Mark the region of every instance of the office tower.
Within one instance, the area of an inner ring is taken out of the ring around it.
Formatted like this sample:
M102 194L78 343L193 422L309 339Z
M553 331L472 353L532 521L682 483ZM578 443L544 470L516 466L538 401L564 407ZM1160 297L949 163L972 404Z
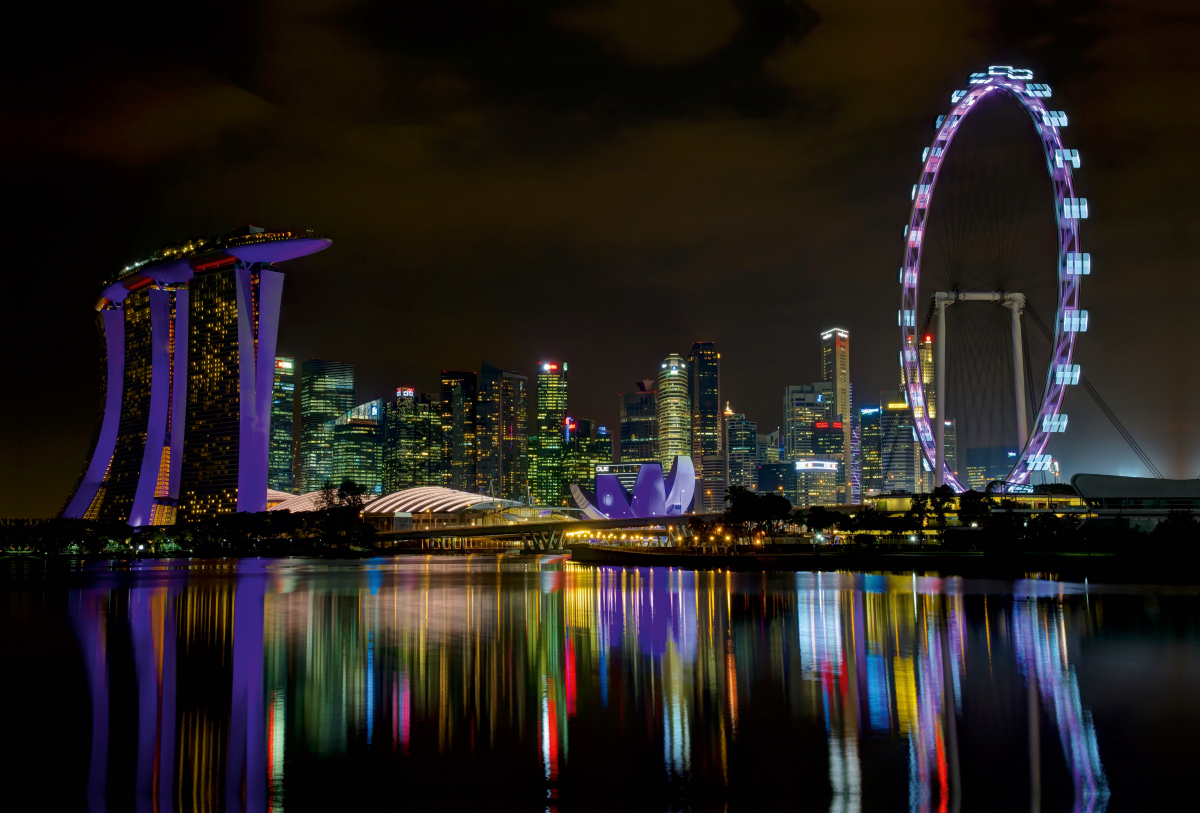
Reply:
M773 461L769 461L771 435L760 433L756 435L756 462L760 464Z
M536 480L530 484L536 504L552 506L573 504L563 470L563 456L565 439L563 432L568 400L568 364L543 361L538 366L538 397L536 423L538 438Z
M777 461L759 464L757 478L757 487L760 494L774 493L787 499L793 504L797 503L796 484L796 468L794 462L782 462Z
M291 493L295 485L293 474L295 387L294 358L276 357L273 377L268 478L268 488Z
M863 495L869 497L878 496L882 489L881 411L880 406L868 406L858 410L860 433L861 479Z
M525 498L528 477L528 449L527 434L529 386L527 377L516 372L504 371L485 361L481 367L477 419L478 460L477 467L478 487L486 493L501 499L518 500Z
M932 336L927 334L917 347L918 359L918 369L923 387L925 401L928 406L930 419L936 418L936 393L933 345ZM906 370L902 365L900 374L902 390L907 393L906 380ZM924 413L924 406L918 403L913 410L919 418Z
M854 505L862 504L863 491L862 486L862 456L861 433L861 415L852 408L850 417L851 427L850 440L851 444L848 459L848 463L850 470L850 503Z
M593 455L599 464L612 464L614 461L613 439L606 426L597 427L594 435L592 444L593 448Z
M648 379L637 382L635 391L620 395L619 433L617 455L617 461L623 464L653 462L657 462L657 394L652 388L652 382Z
M332 243L325 238L248 227L219 238L197 238L166 247L110 276L95 307L103 352L102 378L104 396L87 462L63 510L63 517L122 521L134 526L173 523L177 514L186 518L265 509L269 466L271 408L277 326L284 276L277 263L320 251Z
M957 437L957 428L955 419L944 419L944 442L945 465L957 478L958 474Z
M840 495L844 493L844 464L839 460L829 460L810 458L794 460L793 464L795 468L797 498L793 504L802 507L840 505Z
M832 461L839 464L838 470L844 478L847 462L845 441L844 422L838 421L819 421L814 424L813 435L814 459L821 461ZM822 502L812 504L833 504L842 505L850 503L848 487L845 479L837 483L829 498L835 501L831 503ZM810 472L824 471L825 469L818 468L810 469Z
M442 439L440 403L424 393L418 397L413 387L401 387L396 390L396 400L384 405L382 452L382 492L389 493L415 487L441 485L440 463Z
M758 469L757 426L756 422L747 420L744 414L736 413L725 416L725 438L724 442L725 470L724 482L726 489L737 486L751 490L756 490Z
M1015 447L1001 446L968 448L965 450L966 486L977 491L984 491L990 483L997 481L1004 482L1018 457L1018 451Z
M833 385L833 404L830 410L829 419L842 422L845 438L844 448L848 451L852 448L852 389L849 373L849 332L838 327L821 333L821 381L830 381ZM844 472L847 478L843 495L848 497L853 492L852 475L852 468L848 457L844 462Z
M700 483L702 490L700 497L695 499L700 511L707 512L720 512L726 509L726 484L725 479L726 473L725 454L702 455Z
M336 487L349 481L364 489L367 496L382 494L381 460L384 416L382 399L377 399L357 406L334 419L330 428L334 440L333 449L333 475L329 482Z
M301 484L296 490L302 493L320 490L326 481L332 482L334 477L333 446L333 421L355 406L354 365L334 361L310 359L302 362L300 389L301 413L301 435L300 440Z
M478 378L476 372L460 371L443 371L441 381L441 400L443 437L442 460L443 485L456 490L472 492L476 491L477 441L477 423Z
M912 414L902 392L882 392L880 398L880 429L882 494L916 493L921 483L921 471L919 446L915 438Z
M834 382L823 381L807 385L786 386L783 405L784 433L784 457L788 461L810 457L815 453L813 445L812 429L815 422L833 420Z
M723 448L723 436L721 427L720 354L716 351L714 342L695 342L692 347L688 359L691 408L692 456L697 462L704 454L719 454Z
M668 471L676 456L692 454L691 423L691 408L687 362L677 354L671 354L662 362L657 381L657 410L658 440L657 457L664 471Z

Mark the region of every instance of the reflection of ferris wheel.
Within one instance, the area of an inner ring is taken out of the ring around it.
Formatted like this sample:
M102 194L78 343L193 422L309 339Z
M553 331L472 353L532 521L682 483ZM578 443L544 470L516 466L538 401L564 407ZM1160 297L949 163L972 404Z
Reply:
M1087 199L1075 197L1072 168L1079 168L1079 151L1064 148L1060 132L1068 121L1065 112L1047 110L1042 100L1052 95L1048 85L1032 83L1032 71L994 65L985 73L971 74L969 89L953 92L951 112L937 118L934 143L922 153L922 175L913 189L913 205L905 233L904 264L900 272L902 303L897 319L901 328L901 365L916 436L928 467L935 473L935 485L947 484L959 492L966 490L945 463L946 307L959 302L991 301L1011 310L1012 361L1016 405L1017 461L1006 479L1008 488L1022 489L1034 471L1046 471L1052 460L1045 451L1051 435L1066 430L1067 415L1061 412L1066 387L1080 382L1080 369L1072 360L1077 333L1087 330L1088 314L1079 308L1080 277L1090 273L1090 255L1079 252L1078 223L1088 215ZM1041 142L1053 190L1057 228L1057 303L1046 383L1039 402L1033 403L1034 424L1029 427L1023 375L1027 367L1021 316L1027 306L1025 293L1001 290L979 291L946 290L931 293L932 305L937 321L932 404L926 396L926 376L921 372L918 291L926 218L945 157L964 119L988 96L1006 94L1017 100L1032 120Z

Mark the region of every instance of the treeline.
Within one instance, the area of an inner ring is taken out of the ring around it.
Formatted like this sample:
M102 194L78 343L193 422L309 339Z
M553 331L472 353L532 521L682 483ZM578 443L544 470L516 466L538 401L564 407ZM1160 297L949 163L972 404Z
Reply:
M298 513L286 511L241 512L168 525L133 528L121 521L106 522L81 519L53 519L41 521L12 521L0 526L0 546L9 551L29 551L41 554L173 555L182 554L201 556L241 555L298 555L370 547L375 539L375 530L361 518L364 490L348 480L336 489L328 482L317 502L317 511Z

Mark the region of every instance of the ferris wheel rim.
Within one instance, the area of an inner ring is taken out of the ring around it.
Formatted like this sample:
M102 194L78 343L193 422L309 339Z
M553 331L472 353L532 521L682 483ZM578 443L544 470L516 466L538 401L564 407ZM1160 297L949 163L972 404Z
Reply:
M936 472L936 446L922 377L919 373L918 295L926 219L944 160L963 121L984 97L999 91L1013 97L1030 117L1041 142L1053 190L1058 243L1057 260L1058 300L1055 315L1053 343L1045 388L1030 433L1022 441L1015 464L1005 480L1005 488L1024 489L1034 471L1049 469L1050 457L1044 452L1052 434L1066 430L1066 416L1060 413L1067 387L1078 381L1078 370L1072 363L1078 333L1086 330L1087 312L1079 309L1081 277L1090 272L1090 256L1080 252L1079 220L1087 218L1087 199L1076 197L1072 167L1078 167L1078 151L1065 149L1060 129L1068 124L1065 112L1048 110L1042 100L1051 96L1049 85L1032 83L1033 71L993 65L986 73L971 74L969 90L953 92L950 111L936 120L934 140L921 156L922 169L912 193L913 202L904 232L904 263L899 273L903 299L897 317L901 333L900 360L908 405L923 460L931 472ZM953 471L944 465L943 482L959 493L966 490Z

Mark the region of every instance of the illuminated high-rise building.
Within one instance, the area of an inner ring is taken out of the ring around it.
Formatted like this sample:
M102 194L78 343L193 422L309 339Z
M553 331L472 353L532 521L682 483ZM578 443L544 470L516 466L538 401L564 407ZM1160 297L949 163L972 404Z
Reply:
M382 449L382 489L385 494L409 488L441 485L440 459L442 439L440 403L426 394L417 395L413 387L398 387L394 401L385 404Z
M668 471L675 458L680 455L692 456L692 428L690 394L687 362L677 354L671 354L662 362L657 381L657 426L658 432L657 457L664 470Z
M839 460L829 460L817 458L797 459L791 464L795 467L796 485L796 499L793 504L802 507L840 505L840 495L844 493L844 464Z
M594 492L597 470L603 467L610 467L604 471L611 471L612 457L612 441L605 426L594 427L590 419L575 419L568 416L565 421L564 476L568 485L577 485Z
M382 493L382 445L384 430L384 417L383 400L378 399L353 407L346 413L335 418L330 429L334 439L332 485L337 486L349 481L365 489L366 495L377 495Z
M880 433L882 493L918 493L921 483L921 470L919 445L915 437L912 414L902 392L882 392L880 398Z
M957 477L959 473L958 466L957 441L957 427L955 419L945 419L944 422L945 427L944 432L944 450L946 467Z
M477 485L477 422L478 376L474 371L443 371L441 379L442 441L442 484L446 487L462 491L475 492Z
M563 470L563 459L565 438L563 433L568 401L568 364L544 361L538 365L536 426L538 439L536 470L536 481L530 484L535 503L539 505L573 505Z
M354 368L352 364L318 359L308 359L301 364L300 403L301 432L300 437L300 480L296 490L301 493L319 490L328 482L335 484L333 422L355 406Z
M485 361L482 366L480 375L477 420L478 463L477 468L478 487L486 493L505 500L521 500L526 494L528 475L528 452L527 433L528 411L528 377L515 372L503 371Z
M725 468L724 482L726 489L736 486L755 491L757 485L758 461L757 426L756 422L748 420L743 413L731 413L724 416L725 434L724 448Z
M936 418L936 390L934 360L933 336L926 334L917 347L918 359L918 369L924 389L924 395L929 411L929 418ZM902 365L900 373L901 390L907 393L906 382L906 370ZM924 415L924 407L919 404L914 407L914 411L918 417Z
M783 404L784 458L789 461L811 457L815 454L813 431L814 422L833 420L834 384L828 380L807 385L786 386Z
M657 452L657 394L654 390L652 381L646 379L636 383L636 391L620 394L620 401L618 452L618 462L625 464L654 462L658 461Z
M881 410L879 406L873 405L858 409L860 434L861 483L863 496L870 497L877 496L881 493L882 485Z
M295 384L294 358L276 357L273 380L270 437L268 488L291 493L295 485L293 467L295 448L294 428Z
M844 421L817 421L813 428L813 437L814 459L824 461L832 461L839 464L839 472L844 476L848 464L845 441ZM850 503L850 494L848 482L844 479L837 483L830 498L833 503L818 503L823 505L830 504L844 505Z
M133 526L173 523L177 515L193 518L244 511L265 511L269 472L271 419L277 330L284 276L277 263L320 251L332 243L325 238L249 227L220 238L199 238L169 246L111 276L97 303L97 324L104 352L102 405L87 462L61 515L125 522Z
M688 356L688 365L691 405L692 456L697 462L704 454L719 454L723 447L720 371L721 358L713 342L695 342Z
M821 333L821 380L833 383L833 402L830 409L829 419L843 424L845 439L844 447L847 451L847 458L843 467L846 478L845 489L842 495L848 498L853 493L852 474L848 451L852 449L852 390L849 373L849 332L839 328L834 328Z

